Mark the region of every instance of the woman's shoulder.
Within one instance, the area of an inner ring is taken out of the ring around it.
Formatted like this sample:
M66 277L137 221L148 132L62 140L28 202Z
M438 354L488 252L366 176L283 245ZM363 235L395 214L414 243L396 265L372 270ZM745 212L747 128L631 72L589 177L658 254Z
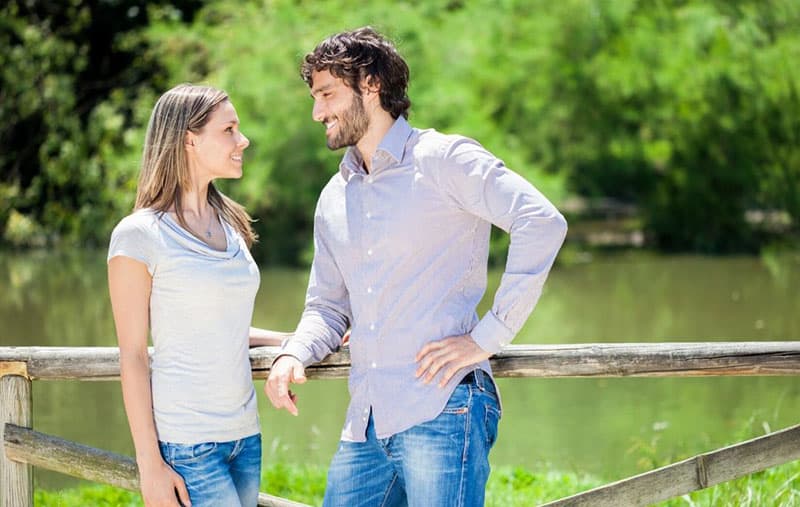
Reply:
M163 213L149 208L135 210L119 221L114 230L113 235L124 234L139 234L157 231Z
M152 276L158 256L159 228L160 213L150 209L140 209L123 218L116 226L112 232L109 244L108 257L109 262L115 256L126 256L142 262L147 265Z

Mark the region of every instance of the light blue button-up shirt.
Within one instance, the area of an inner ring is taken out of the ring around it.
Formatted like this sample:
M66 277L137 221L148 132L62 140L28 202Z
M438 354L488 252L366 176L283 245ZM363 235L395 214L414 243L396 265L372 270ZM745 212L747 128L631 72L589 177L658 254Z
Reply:
M538 190L472 139L412 128L402 116L394 123L374 154L371 173L366 172L358 149L348 148L338 171L322 191L315 211L314 234L315 254L311 270L304 312L294 337L283 346L282 353L294 355L308 367L338 348L348 327L352 327L349 345L352 365L349 380L351 400L341 438L347 441L364 441L367 422L371 409L378 438L385 438L438 416L461 378L477 366L490 373L488 361L458 372L444 388L438 387L438 377L428 385L415 377L417 352L429 342L467 333L486 351L495 353L512 340L535 306L547 276L566 234L566 220ZM488 248L491 223L511 234L506 268L490 310L480 321L475 310L486 288Z

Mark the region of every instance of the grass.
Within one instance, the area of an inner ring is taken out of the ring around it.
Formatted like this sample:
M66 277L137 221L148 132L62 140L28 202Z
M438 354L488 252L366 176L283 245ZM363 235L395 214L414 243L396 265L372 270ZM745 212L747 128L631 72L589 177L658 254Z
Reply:
M800 460L760 472L704 490L658 504L658 507L776 507L800 507Z
M658 504L659 507L800 507L800 460L785 465ZM571 473L547 472L534 472L518 467L497 467L492 472L487 488L486 507L528 507L550 501L601 485L605 482L595 477ZM277 463L266 467L263 473L262 488L272 494L312 505L321 505L325 482L325 470L324 466L296 465ZM39 490L35 492L35 507L142 507L142 502L138 494L107 486L97 485L54 491Z

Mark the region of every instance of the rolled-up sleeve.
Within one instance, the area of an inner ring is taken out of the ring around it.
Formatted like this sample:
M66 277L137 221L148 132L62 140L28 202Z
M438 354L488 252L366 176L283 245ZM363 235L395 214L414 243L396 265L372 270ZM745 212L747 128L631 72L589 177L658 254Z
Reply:
M506 265L491 308L472 330L471 337L487 352L496 353L512 341L530 315L540 296L547 276L566 235L567 227L566 220L550 201L529 182L505 166L503 162L474 141L466 138L459 138L446 147L438 173L442 190L461 208L495 225L510 234L510 243Z

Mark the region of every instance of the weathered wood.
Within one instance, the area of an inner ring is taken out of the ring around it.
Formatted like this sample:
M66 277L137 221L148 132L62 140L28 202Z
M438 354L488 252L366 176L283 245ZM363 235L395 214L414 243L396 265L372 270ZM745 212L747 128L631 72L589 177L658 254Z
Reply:
M5 453L14 460L79 478L110 485L132 491L139 491L139 481L136 463L132 458L80 444L11 424L6 424L4 434ZM308 507L303 504L260 492L258 505L274 507Z
M580 344L556 345L511 345L491 359L492 367L497 377L675 377L733 375L742 376L800 375L800 341L779 342L693 342ZM119 377L119 351L114 347L59 348L55 347L0 347L0 361L21 361L27 363L28 374L34 379L48 379L113 380ZM346 349L329 356L322 362L307 368L307 377L314 379L345 378L349 371L349 353ZM271 364L279 350L274 347L260 347L251 350L250 355L254 378L266 378Z
M4 436L5 453L11 459L49 470L53 470L70 476L115 486L120 488L138 491L138 473L134 459L83 445L14 425L6 425Z
M20 376L25 378L29 378L27 371L27 363L20 361L6 361L4 362L0 362L0 377L11 375L15 375Z
M0 430L16 425L29 427L32 423L32 396L31 381L23 376L15 375L0 376ZM24 463L17 462L4 453L0 453L0 507L33 507L33 476L31 466Z
M119 350L113 347L59 348L51 347L0 347L0 376L3 382L0 392L0 422L3 426L5 452L0 457L2 479L0 490L6 500L0 506L26 507L32 504L30 464L80 477L134 490L138 489L135 463L132 459L38 433L22 426L30 426L30 379L49 379L113 380L119 378ZM635 343L510 346L492 358L492 367L498 377L651 377L729 375L800 375L800 341L777 342ZM546 505L645 505L800 458L800 426L706 454L650 472ZM345 378L349 372L349 351L345 349L306 369L308 378ZM250 358L254 378L265 378L278 351L274 346L251 349ZM260 493L259 506L298 507L302 504ZM14 466L23 466L25 480L6 479ZM19 484L22 493L8 492Z
M119 378L119 349L115 347L0 347L0 361L24 361L27 365L28 375L34 379L61 380L113 380Z
M800 341L781 342L692 342L624 343L511 346L494 356L491 362L496 375L502 377L655 377L721 376L728 375L743 376L800 375Z
M258 507L310 507L306 504L296 502L260 492L258 498Z
M644 506L679 496L795 460L800 459L800 424L786 429L698 456L645 473L549 503L544 505L548 507L591 507Z

